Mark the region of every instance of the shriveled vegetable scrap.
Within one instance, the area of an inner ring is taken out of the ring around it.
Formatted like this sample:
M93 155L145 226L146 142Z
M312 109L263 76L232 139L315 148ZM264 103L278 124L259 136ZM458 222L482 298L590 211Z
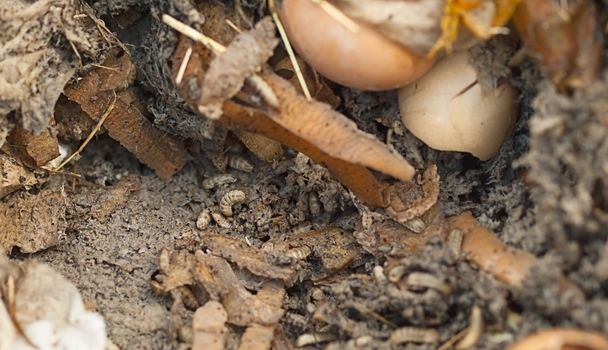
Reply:
M590 0L578 0L559 3L551 0L523 0L517 9L513 18L513 22L525 45L540 62L542 68L548 77L559 89L581 87L585 87L597 80L602 63L603 36L595 2Z
M450 229L464 232L464 238L462 242L462 250L467 260L484 271L492 275L498 280L514 288L522 288L529 271L534 267L537 262L536 257L526 251L509 248L497 237L492 232L481 225L468 211L449 219ZM584 297L581 290L573 283L564 276L560 276L558 282L561 292L569 292L580 300Z
M412 166L399 155L371 136L360 131L352 121L324 104L314 101L307 101L304 97L299 95L291 84L273 73L262 71L259 76L270 89L261 94L270 94L278 99L278 106L267 105L254 109L229 101L224 101L222 117L218 121L235 128L241 128L262 134L294 148L306 154L319 163L327 166L338 179L369 205L376 206L385 206L381 193L383 187L365 167L369 167L393 176L403 181L411 180L415 172ZM195 47L190 57L189 63L185 71L184 79L201 82L205 80L205 69L209 64L210 53L206 48ZM193 108L198 108L199 100L192 90L183 86L178 87L184 99L190 103ZM174 56L175 62L180 62L190 45L182 38ZM248 101L256 101L256 96L250 94ZM179 68L174 64L174 75Z

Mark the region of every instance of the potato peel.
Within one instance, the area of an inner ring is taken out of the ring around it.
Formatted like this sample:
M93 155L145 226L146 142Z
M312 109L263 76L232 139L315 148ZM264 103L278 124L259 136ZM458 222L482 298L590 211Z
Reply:
M554 328L552 329L546 329L534 334L528 336L520 340L509 346L507 350L568 350L572 349L589 350L608 350L608 340L604 336L597 332L563 328Z

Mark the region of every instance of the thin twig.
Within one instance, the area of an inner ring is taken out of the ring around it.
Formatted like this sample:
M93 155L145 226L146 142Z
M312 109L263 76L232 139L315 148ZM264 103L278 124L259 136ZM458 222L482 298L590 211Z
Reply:
M181 63L175 80L177 85L181 84L186 69L191 57L192 52L192 48L190 47L189 46L183 58Z
M293 67L295 73L301 88L307 100L311 102L312 98L309 90L299 65L297 61L296 56L291 45L283 25L276 11L275 11L273 3L269 3L269 7L271 8L272 17L276 25L284 45Z
M347 16L341 11L332 4L325 0L311 0L316 4L331 17L348 30L356 35L359 31L359 25L353 20Z
M115 104L117 97L115 92L113 92L113 99L111 103L101 117L97 124L82 144L73 154L62 162L58 167L53 170L57 171L61 169L67 164L75 157L81 153L99 130L107 118L113 110L115 106Z
M235 32L240 33L243 31L234 23L229 19L227 19L225 20L229 27L231 27Z
M162 21L169 26L182 34L202 44L213 52L217 55L224 53L226 49L223 45L201 33L195 29L185 24L166 14L163 14Z

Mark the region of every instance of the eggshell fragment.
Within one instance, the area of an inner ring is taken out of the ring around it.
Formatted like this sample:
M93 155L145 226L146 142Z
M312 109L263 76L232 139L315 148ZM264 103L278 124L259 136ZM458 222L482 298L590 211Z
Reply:
M515 100L518 92L506 82L496 88L483 86L478 80L476 71L469 62L469 52L462 52L446 58L436 64L434 68L418 81L401 89L398 94L402 121L411 132L430 147L438 150L468 152L482 160L486 160L496 155L505 139L511 131L516 120L516 111Z
M414 54L408 49L384 36L377 31L362 23L358 23L358 29L356 33L350 30L336 20L311 0L284 0L279 14L291 43L302 57L306 61L322 75L340 84L353 88L364 90L389 90L405 85L419 78L431 67L433 61Z

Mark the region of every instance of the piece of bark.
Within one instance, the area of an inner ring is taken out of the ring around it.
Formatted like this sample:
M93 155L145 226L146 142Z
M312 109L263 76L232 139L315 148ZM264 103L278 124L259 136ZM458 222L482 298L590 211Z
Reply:
M60 155L58 141L49 128L36 135L22 128L15 128L10 132L8 139L8 144L10 147L12 152L16 155L25 163L35 167L43 166Z
M168 179L181 169L189 158L188 154L182 144L172 137L156 128L142 113L142 106L134 90L130 89L119 91L114 91L123 87L131 78L132 64L127 54L116 58L108 59L103 65L124 71L122 76L116 74L116 71L105 68L95 68L88 72L79 80L65 89L64 94L71 100L77 102L80 106L93 120L97 121L112 104L114 93L116 93L116 101L103 126L107 129L109 136L116 140L145 164L154 170L158 176L164 179Z

